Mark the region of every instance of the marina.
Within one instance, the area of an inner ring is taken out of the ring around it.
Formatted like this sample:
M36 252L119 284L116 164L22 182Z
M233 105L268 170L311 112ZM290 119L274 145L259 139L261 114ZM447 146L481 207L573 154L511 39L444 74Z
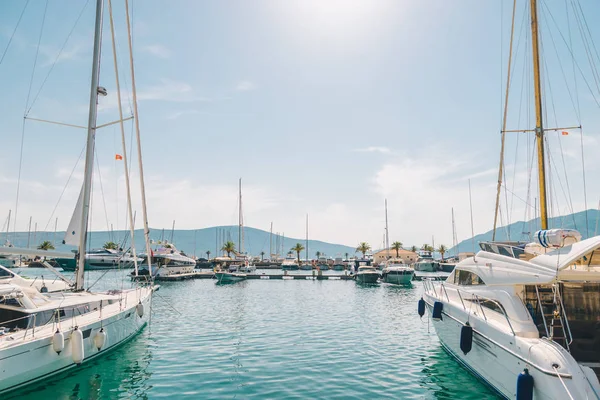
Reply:
M439 399L600 400L600 201L599 172L600 56L595 43L600 31L592 16L600 15L600 5L588 0L575 0L559 5L533 0L469 3L374 2L366 0L307 0L276 3L262 0L230 6L220 2L135 3L131 0L93 0L63 8L54 0L43 3L23 0L2 4L0 15L0 79L5 107L0 108L3 150L0 154L0 215L7 215L0 227L0 400L69 399Z
M345 281L251 280L230 285L216 285L214 280L192 280L180 282L164 282L153 301L153 313L147 329L117 350L50 381L1 397L7 400L30 400L42 398L110 398L117 391L125 398L147 397L152 398L173 397L175 391L185 398L240 398L278 398L321 397L324 390L334 397L416 399L441 397L473 400L497 398L466 371L456 367L454 360L439 347L436 335L416 313L416 304L422 290L420 281L412 289L393 285L361 286ZM104 276L107 285L121 280L126 271L113 271ZM374 379L356 381L350 385L349 378L357 374L370 374ZM94 281L101 275L101 271L90 271L89 280ZM282 366L294 363L294 372L282 371ZM36 270L21 269L16 271L31 276ZM202 324L191 323L180 315L186 315Z

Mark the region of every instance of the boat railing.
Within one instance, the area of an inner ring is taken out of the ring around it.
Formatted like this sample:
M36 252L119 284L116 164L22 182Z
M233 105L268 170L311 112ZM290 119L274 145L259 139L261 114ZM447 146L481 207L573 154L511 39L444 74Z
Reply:
M21 317L1 322L3 323L1 324L6 324L14 322L25 319L28 319L27 326L26 326L24 334L23 339L25 339L30 328L31 327L32 330L32 336L36 335L35 334L36 318L36 314L29 314L31 315L26 315ZM32 328L31 323L33 319L33 324Z
M488 322L487 314L486 316L482 302L485 301L493 303L501 312L505 319L513 335L516 336L515 332L507 312L503 305L496 300L478 295L473 293L466 293L472 296L471 297L472 301L477 303L481 311L481 313L485 321ZM425 292L431 292L438 298L442 299L444 294L448 302L450 302L448 292L444 283L441 283L439 293L432 281L428 279L423 279ZM455 288L457 294L465 311L467 310L460 288Z

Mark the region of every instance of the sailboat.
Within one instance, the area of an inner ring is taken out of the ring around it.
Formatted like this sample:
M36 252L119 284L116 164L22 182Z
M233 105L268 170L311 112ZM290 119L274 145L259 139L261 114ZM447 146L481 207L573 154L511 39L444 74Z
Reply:
M240 177L239 182L238 232L238 248L239 250L236 255L234 262L228 265L225 270L215 272L215 276L217 280L217 283L231 283L241 281L247 279L247 272L254 272L256 268L254 265L250 265L248 257L244 253L244 241L242 203L242 181Z
M445 282L438 285L429 280L424 280L424 293L417 310L422 317L428 309L442 347L463 366L506 399L600 399L600 349L600 330L598 324L598 288L600 284L600 263L594 254L600 250L600 235L583 240L577 231L548 228L544 150L544 134L540 66L537 0L531 0L530 9L536 119L536 131L541 219L541 230L535 233L537 242L513 252L505 243L489 245L475 255L458 263Z
M389 284L410 285L414 276L414 269L404 263L404 261L400 258L391 258L384 261L381 276L382 281ZM389 243L388 212L387 214L387 198L385 201L385 221L386 225L385 230L385 238L386 252L390 250Z
M42 293L34 288L21 285L17 282L0 282L0 394L20 388L92 360L130 339L147 324L150 313L150 302L155 286L141 286L131 289L91 293L84 289L85 257L79 256L73 291L54 293ZM85 255L93 168L98 93L105 90L99 87L100 57L103 11L103 0L97 0L91 86L84 179L81 202L75 209L76 219L81 222L74 235L78 238L78 252ZM128 10L127 12L128 31L130 32ZM16 253L27 249L15 249Z

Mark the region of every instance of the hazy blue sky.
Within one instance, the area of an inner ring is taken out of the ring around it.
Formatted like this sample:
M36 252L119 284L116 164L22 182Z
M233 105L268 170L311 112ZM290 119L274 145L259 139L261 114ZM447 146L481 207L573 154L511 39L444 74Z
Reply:
M135 58L150 222L151 227L195 228L237 223L237 179L243 177L245 224L267 230L272 220L276 231L303 237L306 212L310 214L312 238L352 245L368 240L375 248L381 245L384 225L383 199L388 198L391 241L399 240L408 245L432 241L452 245L451 207L455 210L459 240L470 236L468 182L471 178L475 232L482 232L492 226L512 1L383 1L334 0L262 1L133 1ZM83 125L87 122L94 2L49 1L28 107L26 103L44 11L45 1L30 3L0 66L0 139L0 218L14 210L24 110L31 108L28 116ZM578 125L578 109L583 123L589 207L596 207L600 193L597 183L600 118L596 101L600 96L568 1L541 3L547 126ZM86 131L29 121L25 124L24 151L17 229L26 230L30 215L44 229L83 147ZM114 153L122 153L117 125L97 132L97 151L105 202L95 179L92 228L106 229L108 219L117 229L126 227L122 163L114 161ZM580 133L574 130L569 136L549 135L554 201L553 216L583 209ZM533 127L528 21L522 19L528 1L518 1L515 61L508 129ZM528 177L527 154L531 154L531 134L510 134L507 147L509 189L518 195L506 194L503 221L524 219ZM110 95L100 100L99 124L117 119L116 94L108 17L105 13L101 83ZM114 1L121 78L127 115L131 112L123 1ZM0 57L4 52L26 2L13 0L0 2ZM55 213L60 230L66 228L79 191L83 169L81 161ZM598 1L581 0L593 40L600 43L600 26L594 22L600 14ZM82 16L58 58L58 54L83 7ZM135 209L140 210L138 180L134 180ZM564 43L572 42L577 65L573 63ZM534 184L529 198L537 196ZM125 124L128 138L132 123Z

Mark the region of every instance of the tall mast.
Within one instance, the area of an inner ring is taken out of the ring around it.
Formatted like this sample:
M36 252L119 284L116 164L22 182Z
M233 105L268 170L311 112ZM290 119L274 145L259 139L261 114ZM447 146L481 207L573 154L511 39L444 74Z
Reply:
M86 151L82 205L81 211L82 215L80 222L78 252L78 263L75 275L75 291L83 290L84 276L85 256L87 241L87 226L89 217L92 179L94 158L95 136L97 112L98 92L100 68L100 58L102 34L103 6L103 0L96 0L96 14L94 40L92 71L89 108L88 129Z
M273 242L272 238L273 232L273 222L271 222L270 229L270 239L269 256L271 259L273 255L272 246Z
M174 234L175 220L173 220L171 233L170 242L173 243L174 239Z
M137 95L135 79L135 73L133 59L132 33L130 21L128 0L125 0L126 17L128 36L128 42L130 61L131 80L134 117L136 132L136 136L138 159L139 174L141 190L142 210L144 233L148 267L150 276L152 276L152 254L149 235L149 229L146 202L146 198L143 167L141 143L139 121L139 117L137 101Z
M120 82L118 70L117 51L116 47L115 36L114 22L112 10L112 4L111 0L108 0L109 14L111 32L113 56L117 94L119 116L120 120L119 120L121 135L122 152L126 187L127 203L127 211L131 240L131 252L133 256L134 264L134 270L136 277L138 274L138 268L136 251L135 246L135 227L132 206L130 181L129 172L129 167L123 116ZM114 234L111 223L111 235L114 241Z
M9 240L9 231L11 219L11 211L13 210L9 210L8 219L7 219L6 236L6 240L8 246Z
M242 218L242 195L241 190L242 180L240 177L239 182L239 199L238 220L238 252L241 253L243 252L242 233L242 223L243 225Z
M306 260L308 263L309 255L309 232L309 217L307 213L306 218Z
M531 25L533 53L534 88L535 94L536 128L535 128L537 144L537 150L539 181L540 205L540 211L541 229L548 229L548 223L546 189L545 163L544 148L544 137L541 86L540 67L539 44L538 22L537 11L537 0L530 0L531 18Z
M388 223L387 204L387 199L385 199L385 238L386 254L389 254L387 253L389 250L389 236Z
M458 249L456 248L457 244L457 239L455 225L454 211L452 207L452 225L453 243L453 248L455 249L455 253L458 254Z

